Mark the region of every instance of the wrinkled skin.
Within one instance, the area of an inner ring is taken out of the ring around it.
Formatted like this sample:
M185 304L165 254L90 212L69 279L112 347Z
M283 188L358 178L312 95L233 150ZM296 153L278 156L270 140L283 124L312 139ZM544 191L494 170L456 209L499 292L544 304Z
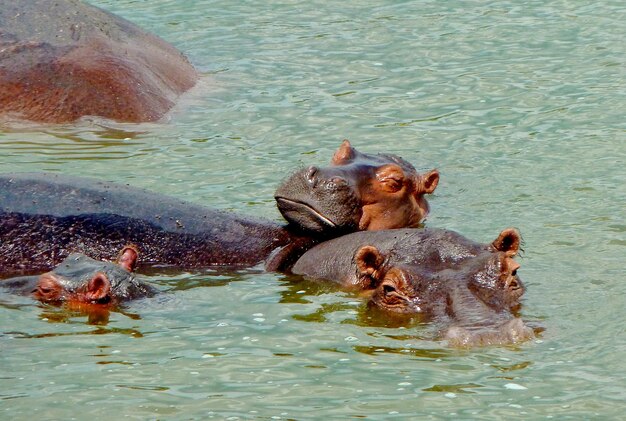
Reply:
M112 250L118 250L127 244L136 244L142 253L142 265L188 269L198 269L216 266L239 268L265 263L268 270L277 271L288 270L301 254L316 243L359 228L352 224L339 223L310 231L308 224L298 224L309 217L298 218L296 212L289 213L294 217L289 225L281 225L268 220L248 218L189 203L140 189L82 178L42 173L0 174L0 277L49 270L72 252L81 252L100 260L113 260ZM337 172L353 184L365 184L370 173L356 170L357 166L352 162L346 165L339 163L319 170L325 173ZM335 211L360 215L365 207L377 202L335 204L329 210L320 205L315 212L328 220ZM402 200L387 202L384 198L376 203L380 208L401 206ZM372 159L370 155L358 153L345 141L338 152L348 148L368 160ZM422 216L420 208L414 208L413 220ZM414 202L415 194L404 197L409 204ZM376 159L394 161L381 155ZM310 213L309 208L303 207L302 213ZM332 195L332 190L328 189L327 194Z
M520 265L512 258L519 252L520 234L514 229L506 229L491 243L485 244L474 242L452 231L434 229L400 230L355 233L325 242L313 248L303 255L291 270L308 278L334 281L349 289L369 292L371 305L395 314L416 315L421 319L442 325L442 337L454 346L468 346L517 342L533 337L533 331L515 318L514 313L519 309L524 287L517 273Z
M87 115L99 116L125 122L157 121L174 105L179 95L191 88L196 83L197 73L185 57L171 45L156 36L145 32L129 21L77 0L0 1L0 104L0 115L9 115L37 122L52 123L70 122Z
M116 263L95 260L85 255L76 253L69 256L64 260L53 270L38 276L27 276L8 279L0 282L0 286L18 294L29 295L42 302L56 304L66 303L79 304L96 304L112 307L129 300L151 296L157 292L150 286L136 279L133 273L135 268L138 255L136 248L127 245L120 253Z
M324 168L313 166L304 169L292 175L279 187L275 195L280 212L289 221L312 231L325 231L330 228L345 227L345 232L411 227L417 227L429 212L429 206L423 195L433 193L439 181L439 173L433 170L423 175L417 173L411 164L396 156L388 154L371 155L362 153L352 147L346 139L332 158L331 166Z

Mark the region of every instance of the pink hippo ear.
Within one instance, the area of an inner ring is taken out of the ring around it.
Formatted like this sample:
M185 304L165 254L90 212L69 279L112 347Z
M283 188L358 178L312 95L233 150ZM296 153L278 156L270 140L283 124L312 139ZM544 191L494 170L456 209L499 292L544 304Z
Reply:
M512 257L518 253L521 240L521 237L518 230L514 228L507 228L501 232L497 238L492 242L491 246L497 251L504 252L507 256Z
M338 150L336 151L331 160L331 165L341 165L355 158L355 151L352 147L349 141L346 138L342 143Z
M419 176L418 181L418 188L415 194L432 194L435 190L438 184L440 176L438 170L434 169L427 173Z
M85 295L86 301L91 302L100 301L105 299L110 296L111 290L111 286L110 282L105 274L101 272L97 272L88 283L87 288Z
M364 287L369 288L375 287L376 284L382 280L382 271L381 269L384 262L384 258L377 248L373 246L363 246L355 253L354 260L357 267L359 280L369 280L369 285L364 285Z
M137 248L131 245L127 245L129 246L125 246L119 254L117 260L117 264L131 273L135 270L138 257L138 253Z

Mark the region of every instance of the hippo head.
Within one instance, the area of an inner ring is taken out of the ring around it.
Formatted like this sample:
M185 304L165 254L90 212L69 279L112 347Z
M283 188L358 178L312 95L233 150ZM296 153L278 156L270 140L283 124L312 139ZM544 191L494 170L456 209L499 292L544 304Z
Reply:
M509 310L519 306L519 300L524 292L524 288L517 274L520 265L512 259L519 250L520 238L518 230L510 228L501 232L497 239L486 248L482 253L446 267L415 264L390 264L390 256L385 256L375 246L365 245L358 249L353 258L356 268L356 285L363 289L374 290L370 301L378 307L397 313L421 313L444 314L455 289L471 292L474 298L467 302L479 300L484 304L496 311Z
M135 281L133 273L137 262L138 252L133 246L126 246L120 253L116 263L105 262L94 260L82 254L71 254L52 271L40 276L32 293L33 297L43 302L58 303L69 301L73 302L114 305L123 299L139 295L146 295L147 287Z
M372 304L379 308L396 313L409 314L419 313L424 314L433 313L434 308L441 299L445 299L445 293L439 282L437 282L436 277L424 270L418 265L403 264L389 265L388 256L384 256L376 247L368 245L362 247L355 253L354 260L356 267L356 275L360 286L365 289L373 290L370 300ZM441 298L435 297L438 293L442 294Z
M434 192L439 180L439 172L433 170L423 175L417 173L412 165L399 157L387 154L372 155L359 152L351 146L349 141L345 140L334 155L328 167L308 167L292 175L276 190L275 197L279 210L288 222L305 230L323 233L333 231L348 232L360 230L376 230L418 226L430 210L424 195Z
M486 304L495 309L516 309L519 305L519 301L525 290L522 282L517 273L520 266L513 258L518 254L521 238L519 232L513 228L508 228L501 232L497 239L490 245L491 253L485 253L478 256L470 262L465 269L467 276L469 289Z

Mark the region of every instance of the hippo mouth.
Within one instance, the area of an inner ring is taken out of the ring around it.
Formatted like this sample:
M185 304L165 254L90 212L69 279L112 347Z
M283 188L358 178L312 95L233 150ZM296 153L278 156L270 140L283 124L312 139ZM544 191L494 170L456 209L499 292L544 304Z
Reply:
M338 225L323 215L313 207L306 203L277 196L275 197L279 210L288 222L293 223L304 229L312 231L324 231L330 228L336 228Z

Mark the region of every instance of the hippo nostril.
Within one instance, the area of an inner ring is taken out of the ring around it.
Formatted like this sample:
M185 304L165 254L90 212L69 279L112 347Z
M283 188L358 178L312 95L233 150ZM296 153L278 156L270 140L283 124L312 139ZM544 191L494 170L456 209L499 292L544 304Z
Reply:
M315 179L318 172L318 168L315 166L310 166L306 172L305 175L306 180L311 184L315 184Z

